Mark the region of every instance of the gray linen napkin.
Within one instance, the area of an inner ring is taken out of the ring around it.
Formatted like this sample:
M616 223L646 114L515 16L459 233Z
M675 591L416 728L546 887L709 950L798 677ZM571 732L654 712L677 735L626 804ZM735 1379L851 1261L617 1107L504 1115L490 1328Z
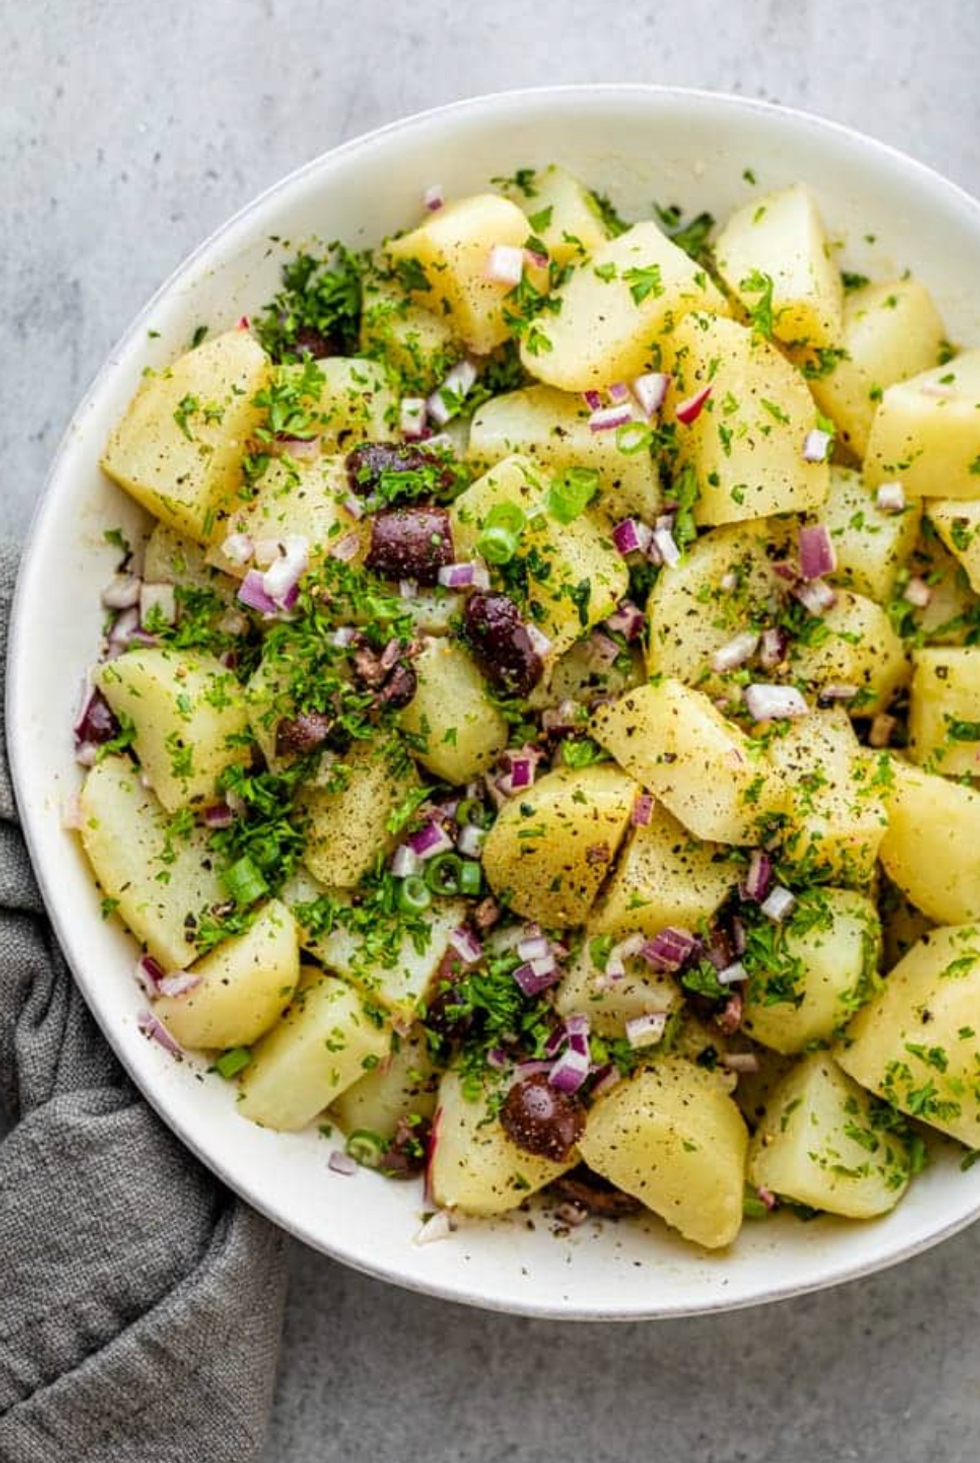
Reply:
M46 920L17 824L0 720L0 1102L13 1126L0 1145L0 1463L249 1463L261 1448L273 1386L285 1285L285 1237L226 1191L188 1154L135 1092L106 1046L66 968ZM0 668L6 663L7 619L19 552L0 541Z

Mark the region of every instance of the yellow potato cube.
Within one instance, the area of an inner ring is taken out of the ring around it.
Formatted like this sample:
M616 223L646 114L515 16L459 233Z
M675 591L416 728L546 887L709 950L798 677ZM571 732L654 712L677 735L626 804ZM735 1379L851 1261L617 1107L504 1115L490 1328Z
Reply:
M980 648L921 648L913 653L913 673L909 719L909 757L930 769L951 776L980 777Z
M980 349L967 351L948 362L886 389L872 423L864 474L872 485L899 478L909 495L971 500L980 497Z

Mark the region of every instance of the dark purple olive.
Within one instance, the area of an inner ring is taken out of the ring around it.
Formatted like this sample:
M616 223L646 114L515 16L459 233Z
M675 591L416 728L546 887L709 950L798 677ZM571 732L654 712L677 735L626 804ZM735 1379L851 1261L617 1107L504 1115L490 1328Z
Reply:
M412 1122L404 1117L399 1119L395 1133L379 1165L379 1170L384 1176L399 1179L411 1178L424 1168L431 1124L426 1120Z
M724 1035L732 1035L740 1029L742 1023L744 1003L742 992L735 989L728 997L723 1007L714 1016L715 1023Z
M119 734L120 726L109 705L99 690L93 690L75 727L75 736L78 743L86 743L101 745Z
M501 1123L513 1142L526 1152L556 1161L564 1161L585 1129L585 1110L579 1101L550 1084L547 1073L537 1072L519 1081L511 1087L500 1113Z
M365 443L352 450L346 458L348 480L353 493L371 495L383 489L385 501L392 501L403 493L413 496L432 496L442 491L451 492L457 485L456 470L439 457L416 446L385 443Z
M417 675L413 668L403 664L397 666L392 670L382 688L380 695L381 703L393 710L399 710L407 706L413 699L417 690Z
M353 652L351 659L354 674L362 684L372 689L376 689L383 684L388 673L387 669L382 663L380 655L366 645L362 645Z
M444 508L430 506L383 509L371 519L371 544L366 560L367 567L387 579L412 579L421 584L432 585L437 582L439 569L453 562L453 541L448 514Z
M305 712L291 718L280 719L276 729L276 754L281 757L300 756L310 753L323 744L330 734L333 724L333 718L324 712Z
M613 1219L638 1212L642 1207L639 1200L613 1186L583 1165L568 1174L563 1175L550 1185L550 1191L562 1200L599 1217Z
M504 594L476 592L469 597L465 611L465 634L483 671L498 689L509 695L527 696L539 680L543 672L542 660L534 648L527 630L512 600Z
M469 1031L473 1023L472 1013L467 1009L464 997L459 988L464 972L461 958L452 950L448 950L440 963L432 984L433 996L428 1000L424 1023L432 1031L445 1038L462 1037Z

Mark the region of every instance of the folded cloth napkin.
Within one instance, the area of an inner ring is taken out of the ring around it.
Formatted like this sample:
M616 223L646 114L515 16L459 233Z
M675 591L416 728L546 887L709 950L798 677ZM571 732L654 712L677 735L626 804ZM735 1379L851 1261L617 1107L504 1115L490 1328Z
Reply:
M17 823L0 722L0 1103L12 1125L0 1145L0 1463L249 1463L261 1450L274 1380L285 1285L285 1241L283 1235L226 1191L188 1154L137 1094L108 1050L69 974L46 919ZM5 662L7 622L18 554L0 542L0 668Z

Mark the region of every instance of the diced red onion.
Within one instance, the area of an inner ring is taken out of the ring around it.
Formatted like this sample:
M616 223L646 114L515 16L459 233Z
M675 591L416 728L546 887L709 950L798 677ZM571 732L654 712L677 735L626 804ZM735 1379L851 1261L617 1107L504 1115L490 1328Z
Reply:
M763 1186L758 1186L756 1192L759 1199L769 1211L775 1210L777 1203L776 1196L768 1189Z
M616 1065L610 1065L602 1073L591 1089L591 1095L595 1100L610 1091L622 1081L622 1075Z
M584 402L590 411L596 411L602 407L602 397L601 392L594 390L587 390L582 393Z
M151 613L161 616L167 624L173 625L176 620L176 603L174 586L170 584L143 582L140 588L139 601L140 624L145 625Z
M868 739L870 746L877 749L885 748L889 746L894 730L898 723L895 717L884 713L880 713L873 718L870 729Z
M513 287L520 283L522 277L524 264L523 251L520 247L498 244L491 247L488 254L484 271L485 277L495 282Z
M513 1078L515 1082L524 1080L529 1077L535 1076L543 1073L549 1075L552 1069L551 1061L533 1060L519 1062L514 1069Z
M524 626L534 652L543 660L549 656L553 648L552 641L541 632L533 622L527 622Z
M149 1011L141 1011L137 1017L137 1026L142 1033L154 1041L170 1054L174 1056L182 1055L181 1048L161 1021Z
M770 856L764 850L756 849L752 853L742 889L745 898L757 902L764 900L771 887L773 870Z
M652 820L655 801L652 795L644 792L635 796L631 813L631 822L633 826L648 826Z
M144 955L136 963L134 971L137 981L149 995L156 995L159 989L160 983L165 977L165 973L161 965L152 956Z
M645 624L645 617L643 611L629 599L622 601L614 612L607 619L605 623L609 630L622 634L627 641L633 641L641 635Z
M250 321L248 315L242 314L236 323L236 328L240 330L250 330Z
M424 208L429 211L436 211L443 207L445 201L443 187L440 183L433 183L426 188L423 197Z
M904 511L906 504L904 489L901 481L894 481L878 485L876 493L876 504L879 510L886 513L900 513Z
M620 522L612 530L613 543L620 554L625 556L633 552L645 553L649 547L652 537L652 530L640 520L630 518Z
M723 1055L721 1059L723 1067L740 1074L753 1074L759 1071L760 1063L757 1055L752 1052L734 1052Z
M859 695L860 689L856 684L838 682L830 682L821 687L818 694L818 703L852 700Z
M421 1246L445 1240L451 1237L458 1225L457 1219L447 1210L442 1209L435 1212L422 1224L415 1237L414 1243Z
M247 572L239 588L238 599L248 607L266 616L276 616L279 612L279 606L265 590L262 573L255 568Z
M632 407L629 403L621 405L613 405L596 409L589 415L589 428L594 433L614 429L629 423L632 419Z
M676 406L675 413L677 420L686 425L692 424L700 415L705 405L712 393L712 386L708 385L687 398Z
M104 607L117 610L129 609L138 604L140 599L141 583L139 577L126 573L116 573L104 588L101 595L101 602Z
M426 431L427 407L426 399L421 397L402 397L400 405L400 429L403 436L408 440L417 440L423 437Z
M328 637L330 644L339 649L345 649L351 646L358 638L358 630L348 626L342 626L330 633Z
M747 979L747 972L742 962L738 961L727 965L717 972L717 979L721 984L729 985L741 982Z
M600 670L608 670L620 655L620 646L610 637L599 630L594 630L588 640L588 657L592 666Z
M756 722L780 719L793 719L809 714L809 707L800 692L795 687L755 683L745 688L744 699L750 714Z
M207 807L204 811L203 820L207 827L213 829L228 828L234 821L235 815L227 803L221 802Z
M930 603L933 591L924 579L918 576L912 576L906 585L903 591L904 598L915 607L924 608Z
M265 572L263 578L263 586L267 595L281 608L287 607L285 601L309 566L309 540L303 535L290 535L284 540L281 553Z
M561 972L552 956L543 959L524 962L513 971L513 979L526 997L534 997L558 982L561 978Z
M466 965L477 964L483 957L483 947L481 943L471 931L464 926L460 926L453 930L449 937L449 944Z
M576 1093L588 1078L591 1068L590 1057L568 1046L551 1068L549 1082L559 1090L569 1095Z
M201 981L201 977L189 971L176 971L163 976L158 983L158 991L164 997L179 998L187 994L198 986Z
M365 508L363 503L360 498L353 494L349 494L341 499L341 505L349 516L355 520L362 520L365 514Z
M477 368L471 360L465 358L451 368L441 385L431 394L427 401L427 413L438 426L444 426L456 413L456 406L447 404L441 393L446 390L453 400L463 398L469 393L477 379Z
M626 1038L631 1048L637 1049L656 1044L663 1038L669 1015L665 1012L650 1012L628 1019L625 1023Z
M525 260L530 266L545 270L549 264L549 255L540 251L525 247L522 252Z
M750 631L745 631L738 634L712 653L710 663L713 670L718 673L728 672L744 665L751 659L759 644L759 635Z
M221 546L221 554L230 562L240 566L247 564L253 556L254 546L250 535L244 532L240 532L227 535Z
M406 844L401 844L393 854L390 868L393 878L406 878L417 874L422 866L422 860L416 852Z
M523 938L517 944L516 951L521 961L528 961L546 958L552 954L551 945L547 937L542 934Z
M349 562L356 557L361 545L360 539L357 533L352 532L334 541L328 551L330 556L340 562Z
M736 956L743 956L747 947L747 940L745 927L741 919L735 915L731 922L731 944Z
M564 1029L570 1038L578 1037L587 1040L589 1036L591 1023L587 1014L582 1012L575 1012L567 1015L564 1020Z
M811 430L805 435L802 447L803 459L810 463L817 463L825 461L832 442L832 435L825 430L816 428Z
M474 586L478 566L471 560L442 566L438 571L438 583L447 588L460 589Z
M253 551L253 559L256 567L263 570L269 567L279 556L281 552L281 547L279 539L275 537L265 537L254 540Z
M659 372L649 372L641 375L634 379L631 384L633 394L638 402L645 416L649 419L663 404L671 379L668 374Z
M358 1165L355 1159L341 1149L334 1149L331 1153L328 1160L328 1168L334 1172L343 1176L353 1176L357 1171Z
M661 562L668 567L675 567L681 561L681 552L670 529L663 527L659 527L653 530L651 548L656 550Z
M404 843L421 859L427 860L440 853L452 850L453 841L440 823L429 821L421 828L408 836Z
M293 437L286 435L280 435L275 440L270 449L273 455L282 457L286 456L299 460L310 460L319 456L321 449L321 442L319 436L303 437Z
M679 927L666 927L644 945L641 952L645 960L660 972L676 972L697 949L698 940L691 932Z
M775 922L780 922L785 919L796 904L796 898L788 889L778 884L772 890L765 901L760 906L762 913Z
M819 616L834 607L837 601L837 594L823 579L816 579L797 584L791 592L810 614Z
M785 660L789 646L789 635L780 628L769 628L762 633L759 652L759 659L762 666L766 669L773 669L781 664Z
M570 698L564 698L557 707L549 707L544 710L541 717L541 723L544 730L554 732L576 729L580 721L579 706L577 702Z
M95 765L98 753L98 746L95 742L82 741L77 744L75 751L76 762L82 767L89 768Z
M511 1064L510 1058L505 1050L501 1047L493 1047L487 1050L485 1059L488 1066L495 1070L506 1070Z
M468 824L462 828L457 838L456 845L459 852L466 857L479 858L482 852L488 831L473 824Z
M629 386L624 382L616 382L607 387L607 395L610 403L614 405L623 405L631 402L631 395Z
M822 524L802 527L799 532L799 546L800 572L803 579L807 581L817 580L834 571L837 565L837 556L828 528Z

